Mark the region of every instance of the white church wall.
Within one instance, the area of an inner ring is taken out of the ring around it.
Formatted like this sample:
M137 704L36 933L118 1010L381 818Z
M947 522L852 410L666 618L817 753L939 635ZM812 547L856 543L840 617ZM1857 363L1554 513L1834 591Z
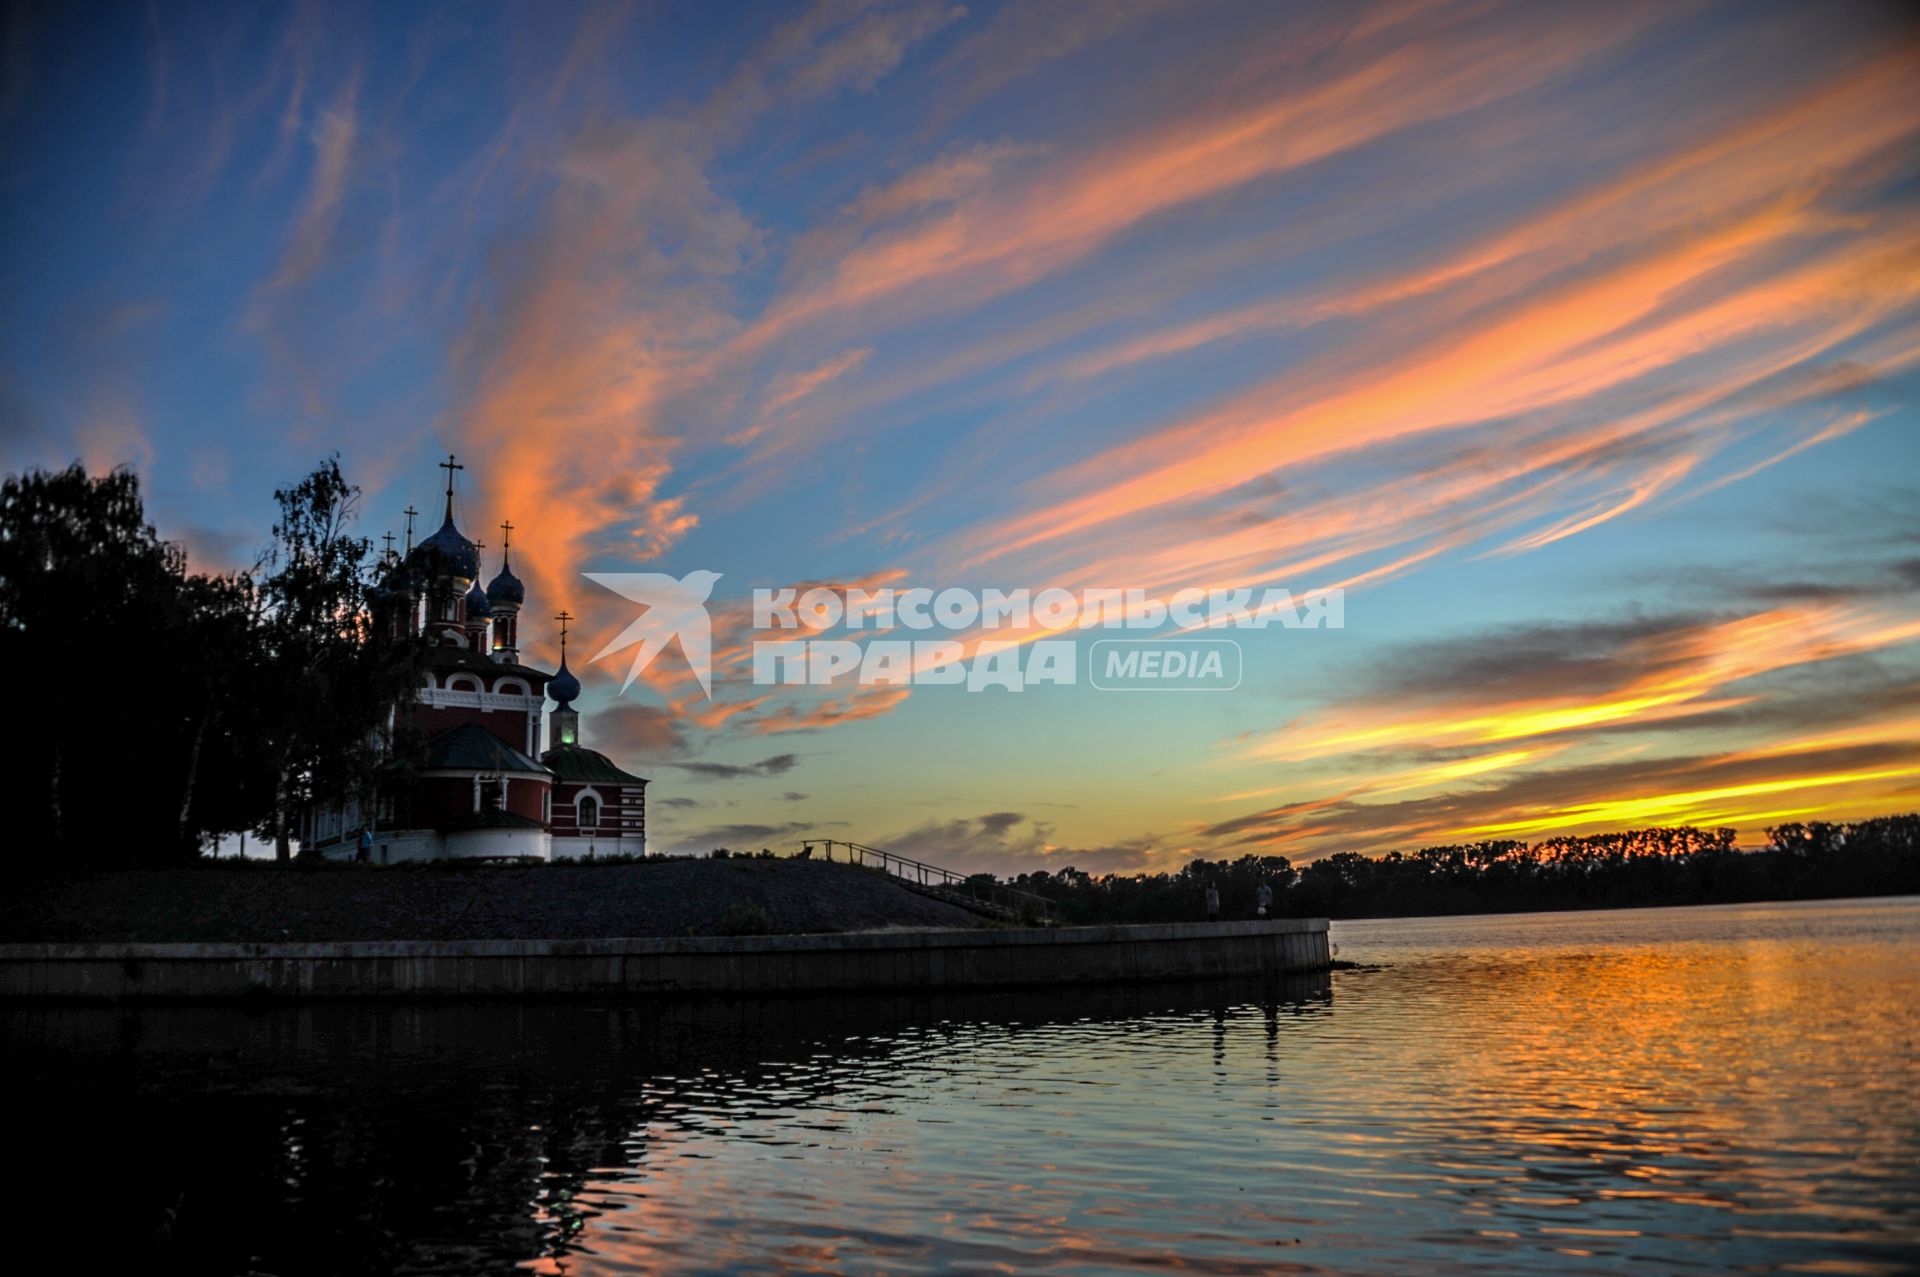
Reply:
M645 839L637 835L621 836L617 831L603 827L603 831L594 836L553 835L551 839L553 859L580 859L621 855L641 856L646 854Z
M432 829L413 830L375 831L369 859L374 864L389 864L440 858L444 853L440 835ZM324 859L336 861L353 861L357 855L357 834L355 838L321 848L320 853Z
M444 855L450 859L523 858L546 860L550 858L550 835L541 828L491 828L455 831L446 835Z

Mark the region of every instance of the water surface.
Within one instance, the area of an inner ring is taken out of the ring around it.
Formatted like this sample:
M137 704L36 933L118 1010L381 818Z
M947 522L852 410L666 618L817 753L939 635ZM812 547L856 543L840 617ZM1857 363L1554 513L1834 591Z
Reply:
M1903 1272L1920 1246L1920 899L1335 924L1341 955L1371 968L1273 985L1197 984L1050 994L706 1004L0 1010L0 1025L22 1106L11 1151L36 1172L36 1235L62 1271L512 1273L805 1271L1334 1273Z

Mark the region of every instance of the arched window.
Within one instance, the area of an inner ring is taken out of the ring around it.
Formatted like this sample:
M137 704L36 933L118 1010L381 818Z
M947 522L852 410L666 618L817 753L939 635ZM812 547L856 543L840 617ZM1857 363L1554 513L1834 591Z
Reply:
M582 796L578 801L578 823L581 828L594 828L599 824L600 804L597 798L590 796Z

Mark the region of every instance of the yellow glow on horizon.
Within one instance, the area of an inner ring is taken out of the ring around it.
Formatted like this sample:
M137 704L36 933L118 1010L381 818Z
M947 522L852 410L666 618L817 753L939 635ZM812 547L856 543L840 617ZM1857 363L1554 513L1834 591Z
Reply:
M1462 837L1494 837L1597 824L1626 828L1669 821L1684 823L1723 823L1775 818L1782 813L1764 813L1724 806L1729 800L1817 788L1920 777L1920 766L1903 767L1788 778L1667 794L1608 800L1568 807L1524 819L1473 826L1457 831ZM1799 809L1797 814L1839 809L1839 803Z
M1528 747L1447 762L1419 766L1383 774L1376 779L1349 786L1326 801L1336 801L1363 794L1378 793L1401 793L1455 780L1465 779L1520 766L1532 761L1561 752L1560 747ZM1298 785L1268 787L1215 796L1214 802L1243 801L1286 793L1299 794L1303 788Z

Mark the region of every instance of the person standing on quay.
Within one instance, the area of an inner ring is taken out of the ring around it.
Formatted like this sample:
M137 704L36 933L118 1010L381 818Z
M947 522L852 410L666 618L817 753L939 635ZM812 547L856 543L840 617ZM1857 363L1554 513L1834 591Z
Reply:
M1273 901L1273 892L1271 886L1264 880L1259 883L1256 896L1257 902L1257 916L1261 918L1267 917Z
M1216 885L1209 881L1206 889L1205 900L1207 919L1210 923L1218 921L1220 906L1220 898Z

